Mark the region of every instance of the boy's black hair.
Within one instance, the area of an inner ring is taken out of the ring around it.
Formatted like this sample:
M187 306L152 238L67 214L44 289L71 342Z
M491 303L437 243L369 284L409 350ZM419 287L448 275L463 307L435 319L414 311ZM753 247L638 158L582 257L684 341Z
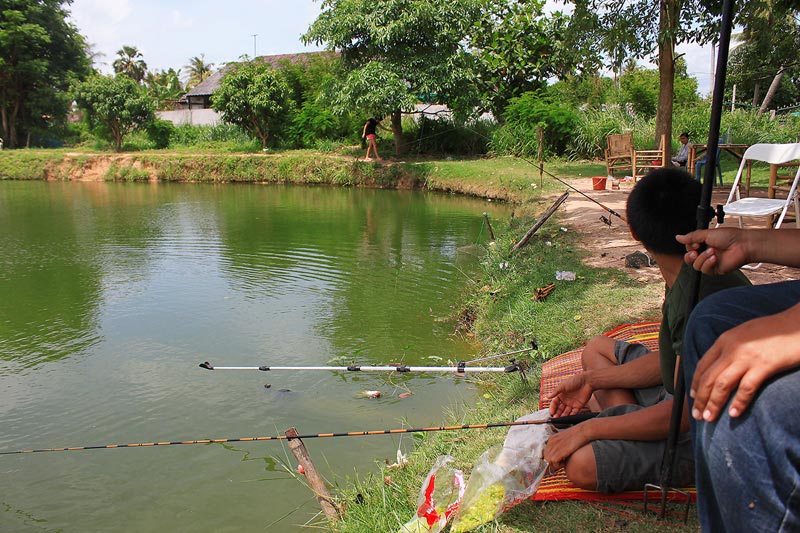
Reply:
M627 221L634 236L651 252L676 255L683 255L686 247L676 241L675 236L679 234L685 234L695 229L697 208L701 194L701 184L683 170L676 168L664 168L653 170L638 182L631 192L627 202Z
M689 136L688 132L684 132L679 135L682 137L690 138L689 137Z

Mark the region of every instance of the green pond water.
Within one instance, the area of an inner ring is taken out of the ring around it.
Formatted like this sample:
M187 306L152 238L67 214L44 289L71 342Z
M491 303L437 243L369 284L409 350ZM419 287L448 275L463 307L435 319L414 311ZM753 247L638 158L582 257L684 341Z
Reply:
M395 362L431 366L474 357L478 349L453 333L454 325L442 319L451 314L478 264L476 240L487 237L480 214L505 217L504 207L484 201L422 192L246 185L0 182L0 450L278 435L295 426L300 434L439 425L474 400L475 391L468 381L448 375L388 375L318 372L207 371L197 365L206 360L217 366L386 364ZM285 471L296 463L284 442L260 442L8 455L0 456L0 531L249 531L298 532L307 522L319 524L319 506L308 488ZM334 485L377 470L376 464L414 446L412 435L311 439L305 442L321 473ZM381 390L379 399L363 398L365 390Z

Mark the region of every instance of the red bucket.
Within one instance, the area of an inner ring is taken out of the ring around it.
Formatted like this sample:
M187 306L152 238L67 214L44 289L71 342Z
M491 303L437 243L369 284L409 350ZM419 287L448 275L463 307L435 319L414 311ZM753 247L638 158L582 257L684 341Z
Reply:
M602 176L600 177L592 177L592 182L593 190L605 190L606 188L607 177Z

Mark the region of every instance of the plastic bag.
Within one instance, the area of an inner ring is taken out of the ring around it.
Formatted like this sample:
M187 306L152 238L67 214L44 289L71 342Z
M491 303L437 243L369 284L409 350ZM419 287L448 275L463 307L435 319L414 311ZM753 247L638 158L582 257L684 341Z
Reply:
M547 467L542 455L546 444L554 429L548 424L514 426L510 429L502 447L498 445L487 450L479 459L469 478L464 495L454 519L451 531L455 533L470 531L480 525L489 522L510 508L527 499L535 493ZM546 409L516 419L521 421L545 420L550 416Z
M397 533L438 533L443 529L457 509L465 490L465 485L463 473L451 465L454 460L453 456L443 455L438 458L423 483L418 498L416 516L400 527Z

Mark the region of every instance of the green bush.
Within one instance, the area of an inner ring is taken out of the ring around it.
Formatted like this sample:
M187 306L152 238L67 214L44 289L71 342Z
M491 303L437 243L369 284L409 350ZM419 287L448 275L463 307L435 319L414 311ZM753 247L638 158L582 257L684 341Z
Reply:
M182 125L175 128L170 137L170 147L190 147L212 149L218 148L224 151L254 151L253 138L237 126L223 123L213 126L204 126Z
M156 149L164 149L168 147L170 143L170 138L175 128L171 121L156 119L146 125L145 130L149 139L153 144Z
M492 148L496 153L509 154L530 157L536 156L538 151L537 126L544 127L544 152L549 155L563 155L578 126L579 118L576 110L533 92L529 92L511 100L505 111L504 117L506 122L498 131L492 142Z
M476 120L463 125L457 124L451 119L443 118L432 119L423 116L416 120L408 120L404 122L404 134L411 153L432 155L437 154L472 155L485 154L488 149L489 140L496 126L492 121Z

